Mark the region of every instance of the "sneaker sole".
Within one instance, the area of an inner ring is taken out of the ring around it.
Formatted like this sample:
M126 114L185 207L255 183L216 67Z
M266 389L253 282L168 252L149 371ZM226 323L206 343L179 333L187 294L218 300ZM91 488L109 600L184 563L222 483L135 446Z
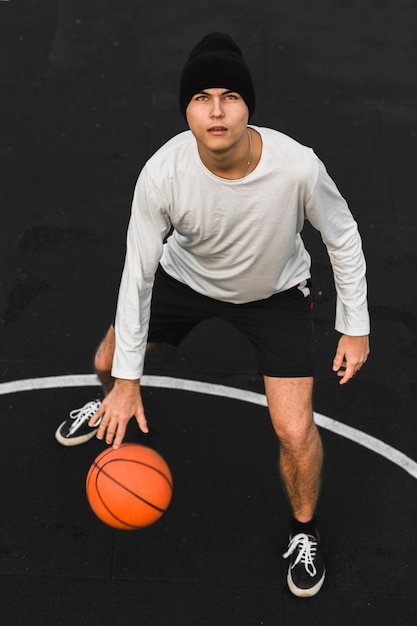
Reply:
M287 578L287 583L290 590L292 594L298 597L303 598L312 597L316 595L320 590L324 582L325 578L326 571L324 571L322 577L313 587L306 589L300 588L295 585L292 579L291 574L291 568L289 568Z
M84 435L78 437L68 438L63 437L60 432L61 427L65 424L65 420L58 428L55 433L55 437L58 442L62 445L67 447L79 445L85 443L94 437L97 431L98 431L98 427L92 429L92 431Z

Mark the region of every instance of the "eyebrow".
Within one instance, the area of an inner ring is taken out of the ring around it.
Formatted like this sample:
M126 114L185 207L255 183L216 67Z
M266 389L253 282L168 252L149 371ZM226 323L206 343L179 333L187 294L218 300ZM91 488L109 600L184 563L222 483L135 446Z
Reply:
M233 93L238 93L237 91L233 90L226 90L220 95L225 95ZM206 95L208 96L210 96L213 94L210 94L206 91L203 90L196 93Z

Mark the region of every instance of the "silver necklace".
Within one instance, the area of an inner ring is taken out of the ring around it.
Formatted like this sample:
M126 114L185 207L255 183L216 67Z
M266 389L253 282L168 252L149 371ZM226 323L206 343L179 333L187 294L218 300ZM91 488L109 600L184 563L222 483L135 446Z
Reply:
M246 174L251 164L252 160L252 140L251 135L249 131L249 129L247 129L247 133L249 141L249 159L243 172L241 176L242 179Z

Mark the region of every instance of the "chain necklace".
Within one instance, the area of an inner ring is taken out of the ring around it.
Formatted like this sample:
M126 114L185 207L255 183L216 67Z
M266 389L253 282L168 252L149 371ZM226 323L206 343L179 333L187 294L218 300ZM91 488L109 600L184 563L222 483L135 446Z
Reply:
M249 159L243 172L241 176L241 178L245 177L246 174L251 164L252 160L252 140L251 135L249 129L247 129L247 133L249 141Z
M244 178L247 173L250 166L252 162L253 153L252 138L249 129L246 129L247 134L249 143L249 157L244 169L244 170L240 176L239 179ZM215 172L215 168L212 169L208 168L216 175L217 175Z

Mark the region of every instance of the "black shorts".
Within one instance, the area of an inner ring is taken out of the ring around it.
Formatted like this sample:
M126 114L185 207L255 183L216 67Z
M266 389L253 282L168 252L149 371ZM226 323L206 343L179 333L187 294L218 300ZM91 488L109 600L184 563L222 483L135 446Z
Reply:
M250 340L256 353L260 373L268 376L281 377L305 377L314 375L313 343L312 302L308 285L302 289L298 286L272 296L266 299L242 304L234 304L216 300L200 294L167 274L160 266L156 274L152 298L150 323L148 341L154 343L166 343L177 346L197 324L207 319L218 318L230 323Z

